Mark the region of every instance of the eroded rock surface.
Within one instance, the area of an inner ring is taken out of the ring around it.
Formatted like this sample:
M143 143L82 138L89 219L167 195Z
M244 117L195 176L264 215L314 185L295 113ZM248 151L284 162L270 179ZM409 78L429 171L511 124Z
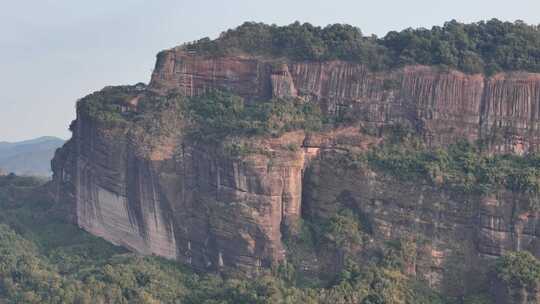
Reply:
M451 294L458 294L465 289L472 291L480 289L480 285L487 285L485 271L492 259L508 251L527 250L540 257L538 227L540 220L538 212L532 212L527 208L526 197L507 191L498 191L489 195L467 194L446 190L428 183L416 181L409 182L397 180L393 177L364 168L355 169L339 167L333 159L334 151L321 153L319 159L311 165L304 178L304 195L303 208L309 217L328 217L337 213L339 209L345 207L351 209L365 220L365 225L370 228L373 242L378 243L398 239L412 239L416 245L415 261L409 267L409 272L418 276L435 288L444 290Z
M252 273L286 259L281 235L286 227L303 216L328 216L342 203L368 216L375 243L406 236L422 241L415 262L408 271L423 278L433 286L455 294L474 287L476 277L471 275L490 259L508 250L528 250L540 257L538 238L539 213L521 209L519 194L503 191L484 196L466 195L443 191L432 185L407 183L367 170L351 170L328 165L325 156L344 149L365 149L381 140L377 134L365 135L356 127L342 128L311 134L300 131L287 133L279 138L253 139L263 152L238 157L229 155L220 147L193 142L178 133L161 138L149 148L124 128L104 125L78 112L71 140L57 152L53 164L56 196L73 208L73 221L89 232L143 254L153 254L180 261L200 269L239 269ZM520 154L539 149L538 126L540 111L540 75L527 73L500 74L490 77L440 70L434 67L412 66L389 72L373 72L361 65L337 61L327 62L276 63L269 60L245 57L205 58L175 49L160 53L149 87L134 95L137 102L128 103L136 110L139 95L179 93L186 96L197 96L211 89L226 89L253 102L278 97L297 97L307 102L318 103L326 114L345 119L351 118L376 131L396 123L405 123L415 128L430 146L446 146L461 138L486 141L491 153L511 152ZM457 259L463 267L456 270L447 266ZM455 272L464 284L455 287Z
M433 145L445 145L459 138L465 138L473 141L482 138L491 140L495 133L501 133L502 137L492 142L492 150L499 152L523 153L529 150L538 150L539 139L537 130L540 117L540 75L526 72L501 73L489 78L481 74L469 75L456 71L444 71L437 67L409 66L395 71L373 72L362 65L338 61L323 62L277 63L268 60L246 57L205 58L186 53L181 49L173 49L160 53L149 89L161 93L177 91L192 97L213 88L231 90L236 94L251 100L263 100L271 97L298 96L308 101L319 103L326 112L338 116L350 116L376 126L406 121L422 132L426 140Z

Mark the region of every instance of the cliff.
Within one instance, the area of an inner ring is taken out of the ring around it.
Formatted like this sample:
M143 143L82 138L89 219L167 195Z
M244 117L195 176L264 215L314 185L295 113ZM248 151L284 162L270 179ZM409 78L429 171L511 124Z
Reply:
M90 115L84 99L78 104L77 118L72 125L73 138L56 153L53 163L56 198L72 208L73 221L89 232L143 254L163 256L205 270L238 270L252 274L286 261L288 254L283 243L284 233L294 233L297 221L328 218L343 206L364 216L370 227L370 248L395 239L412 239L417 243L413 259L407 271L448 294L459 295L490 284L483 275L492 258L511 250L527 250L540 257L537 228L539 213L526 207L524 194L502 189L485 194L458 193L427 182L407 182L369 168L349 168L332 161L334 155L346 151L364 152L386 140L385 131L389 126L404 125L415 131L429 147L446 147L461 139L483 143L487 154L512 153L519 155L539 150L538 124L540 117L540 75L522 72L502 73L489 77L424 66L407 66L393 71L375 72L362 65L340 61L318 62L292 62L249 56L205 57L177 48L160 53L149 87L124 88L122 101L104 90L103 99L117 104L123 123L107 123ZM213 89L227 90L253 104L273 98L293 98L319 106L325 116L339 122L332 128L325 128L317 132L291 131L275 137L265 136L224 138L223 143L255 146L250 153L232 155L224 144L209 143L187 135L191 124L165 110L150 118L138 118L144 104L172 96L198 97ZM338 271L342 265L319 251L306 272L325 273ZM157 133L143 123L159 126Z
M472 141L480 139L492 139L497 132L503 137L492 143L492 151L520 153L538 149L538 137L535 131L538 127L540 94L540 75L522 72L502 73L487 77L481 74L469 75L454 70L446 71L436 67L410 66L389 72L371 72L366 66L341 61L317 62L282 63L249 57L203 58L187 53L182 49L173 49L159 54L150 85L150 90L163 93L174 91L190 96L197 95L211 88L227 89L250 100L263 100L275 96L299 96L304 100L319 103L326 113L342 117L348 117L376 126L405 121L413 125L431 145L444 145L458 138L466 138Z

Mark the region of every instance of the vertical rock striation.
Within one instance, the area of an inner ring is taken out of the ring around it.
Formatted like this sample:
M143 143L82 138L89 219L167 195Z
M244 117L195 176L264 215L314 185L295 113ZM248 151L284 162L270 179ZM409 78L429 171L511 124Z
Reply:
M158 181L159 167L153 161L139 158L135 155L122 129L105 129L94 121L79 112L71 141L58 151L52 164L58 197L69 201L70 205L74 206L74 221L82 228L113 243L121 245L145 254L154 254L169 258L176 258L176 247L170 208Z
M427 142L435 146L441 146L460 138L465 138L472 141L483 139L487 140L493 152L525 153L530 150L537 151L539 146L538 132L540 99L540 75L525 72L503 73L490 77L478 74L468 75L454 70L446 71L436 67L410 66L393 71L373 72L363 65L338 61L322 62L276 63L270 60L242 57L207 58L187 53L181 49L174 49L160 53L150 85L151 90L162 93L177 91L192 97L210 89L227 89L249 100L263 100L272 97L298 96L308 101L319 103L326 113L338 116L348 115L366 123L377 126L399 123L410 124L423 134Z
M218 270L233 269L248 273L252 273L275 264L285 256L281 238L281 226L299 219L302 190L302 173L310 154L307 149L292 151L280 148L284 143L301 146L304 136L303 132L289 134L282 138L262 143L268 149L276 150L273 157L261 153L239 158L226 154L221 147L203 145L180 138L159 143L154 147L141 149L142 144L126 128L105 126L80 112L73 126L73 137L63 148L59 149L53 162L55 191L57 198L73 208L73 221L82 228L98 236L146 255L156 255L177 260L203 270Z
M160 138L149 150L124 126L107 126L78 111L71 140L57 152L53 162L54 179L53 184L58 199L72 208L72 220L85 230L143 254L153 254L180 261L200 269L237 269L252 273L285 259L282 230L303 216L325 217L334 212L338 205L345 203L368 217L376 243L404 236L424 240L417 252L417 262L409 270L440 289L461 290L474 283L475 276L471 275L483 262L508 250L528 250L540 257L537 213L520 209L520 195L508 192L494 193L488 196L460 195L435 189L432 185L403 183L367 170L352 171L326 164L325 156L345 146L362 150L381 139L362 135L355 126L307 135L303 132L290 132L279 138L260 138L252 139L264 152L237 157L226 154L222 147L194 142L177 133ZM406 124L416 129L432 147L445 146L459 139L481 140L492 153L523 153L539 150L538 124L540 119L540 75L528 73L507 73L488 77L422 66L408 66L394 71L374 72L361 65L339 61L319 62L279 62L267 59L237 56L214 58L201 57L178 48L159 53L150 85L141 94L197 96L211 89L229 90L250 102L292 97L319 104L325 113L340 119L352 119L362 125L378 130L394 124ZM450 274L451 259L460 259L465 268L456 270L465 281L464 286L453 286ZM137 110L138 94L128 106ZM171 129L182 130L180 124Z
M418 181L405 182L384 174L378 173L366 168L353 169L340 167L332 159L334 152L328 151L322 153L317 161L313 162L304 177L304 196L303 207L308 217L315 218L328 218L344 207L351 209L365 221L364 226L369 227L373 241L378 244L397 239L405 239L414 240L417 245L415 262L410 271L434 287L456 295L466 290L473 291L481 284L488 285L484 272L492 258L509 251L528 250L540 258L540 234L537 229L540 224L540 214L527 208L527 198L523 195L501 190L488 195L466 194L440 188L429 183ZM460 278L458 283L452 279Z

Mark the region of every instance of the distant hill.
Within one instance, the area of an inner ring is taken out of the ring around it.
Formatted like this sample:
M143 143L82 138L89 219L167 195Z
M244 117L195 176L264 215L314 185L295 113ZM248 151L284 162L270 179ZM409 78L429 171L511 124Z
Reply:
M50 161L52 158L56 149L64 144L64 140L59 138L47 136L24 141L16 142L0 142L0 172L10 173L11 172L21 175L50 176L51 174Z

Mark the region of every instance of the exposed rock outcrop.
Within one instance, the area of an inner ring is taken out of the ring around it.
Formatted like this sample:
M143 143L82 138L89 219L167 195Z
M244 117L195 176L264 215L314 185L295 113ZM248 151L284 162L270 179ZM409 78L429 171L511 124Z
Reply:
M486 196L455 194L427 184L409 184L362 169L354 171L327 164L324 157L344 147L363 150L379 142L381 137L363 135L356 126L309 134L300 131L287 133L281 137L251 139L264 153L236 156L227 154L222 147L190 141L179 133L164 137L148 151L142 152L141 142L123 126L106 126L78 112L71 140L57 152L53 162L54 184L58 198L73 207L73 219L80 227L106 239L144 254L153 254L177 260L201 269L240 269L252 273L285 259L282 230L302 216L327 216L336 210L336 206L345 203L367 215L372 226L374 242L381 242L407 235L423 242L417 250L417 263L409 270L436 287L458 294L478 283L472 273L483 267L485 261L508 250L528 250L540 257L538 238L539 213L520 209L520 195L509 192L499 192ZM363 126L377 130L398 123L413 126L431 146L445 146L461 138L485 141L492 153L510 152L520 154L539 149L538 123L540 119L540 75L527 73L500 74L490 77L421 66L408 66L395 71L373 72L364 66L339 61L286 63L251 57L204 58L180 49L173 49L159 54L150 85L145 92L133 95L179 93L186 96L197 96L211 89L226 89L253 102L273 98L296 97L308 102L318 103L326 114L345 120L352 118ZM460 259L464 267L456 270L448 266L452 259ZM457 287L450 274L466 279ZM136 111L138 96L132 107Z
M302 188L302 172L310 155L310 149L291 151L280 149L284 141L300 147L304 136L303 132L289 134L283 138L264 143L267 148L278 147L273 156L255 154L247 157L239 158L228 155L221 149L187 142L174 147L169 155L161 153L158 159L155 152L148 158L141 157L137 145L122 128L105 128L84 115L79 115L74 130L74 135L70 142L58 151L53 163L57 199L67 200L69 206L74 206L74 221L81 227L116 244L122 245L144 254L153 254L181 261L201 269L218 269L228 267L242 268L249 273L261 267L268 267L285 257L281 240L281 224L299 219Z
M363 65L337 61L324 62L276 63L270 60L242 57L206 58L186 53L181 49L173 49L160 53L149 89L163 93L175 91L192 96L213 88L230 90L250 100L265 100L271 97L298 96L308 101L319 103L326 112L338 116L350 116L376 126L399 122L407 122L422 132L427 142L433 145L444 145L463 137L472 141L482 138L490 141L493 152L523 153L530 150L537 151L539 146L538 130L540 103L540 75L525 72L503 73L490 77L478 74L469 75L456 71L446 71L436 67L411 66L390 72L373 72Z
M304 178L304 196L303 207L307 216L325 218L337 213L340 208L346 207L362 215L371 231L373 241L378 243L398 239L412 239L417 244L415 262L410 272L414 273L432 286L455 294L467 289L471 291L481 289L479 285L489 285L484 275L488 264L492 258L500 255L507 251L527 250L540 256L540 238L536 228L540 223L540 214L528 210L525 196L506 191L501 191L487 195L465 194L442 189L429 183L416 181L406 182L397 180L393 177L364 168L352 169L337 165L333 158L333 150L321 154L318 160L312 163ZM460 278L457 282L450 278Z

